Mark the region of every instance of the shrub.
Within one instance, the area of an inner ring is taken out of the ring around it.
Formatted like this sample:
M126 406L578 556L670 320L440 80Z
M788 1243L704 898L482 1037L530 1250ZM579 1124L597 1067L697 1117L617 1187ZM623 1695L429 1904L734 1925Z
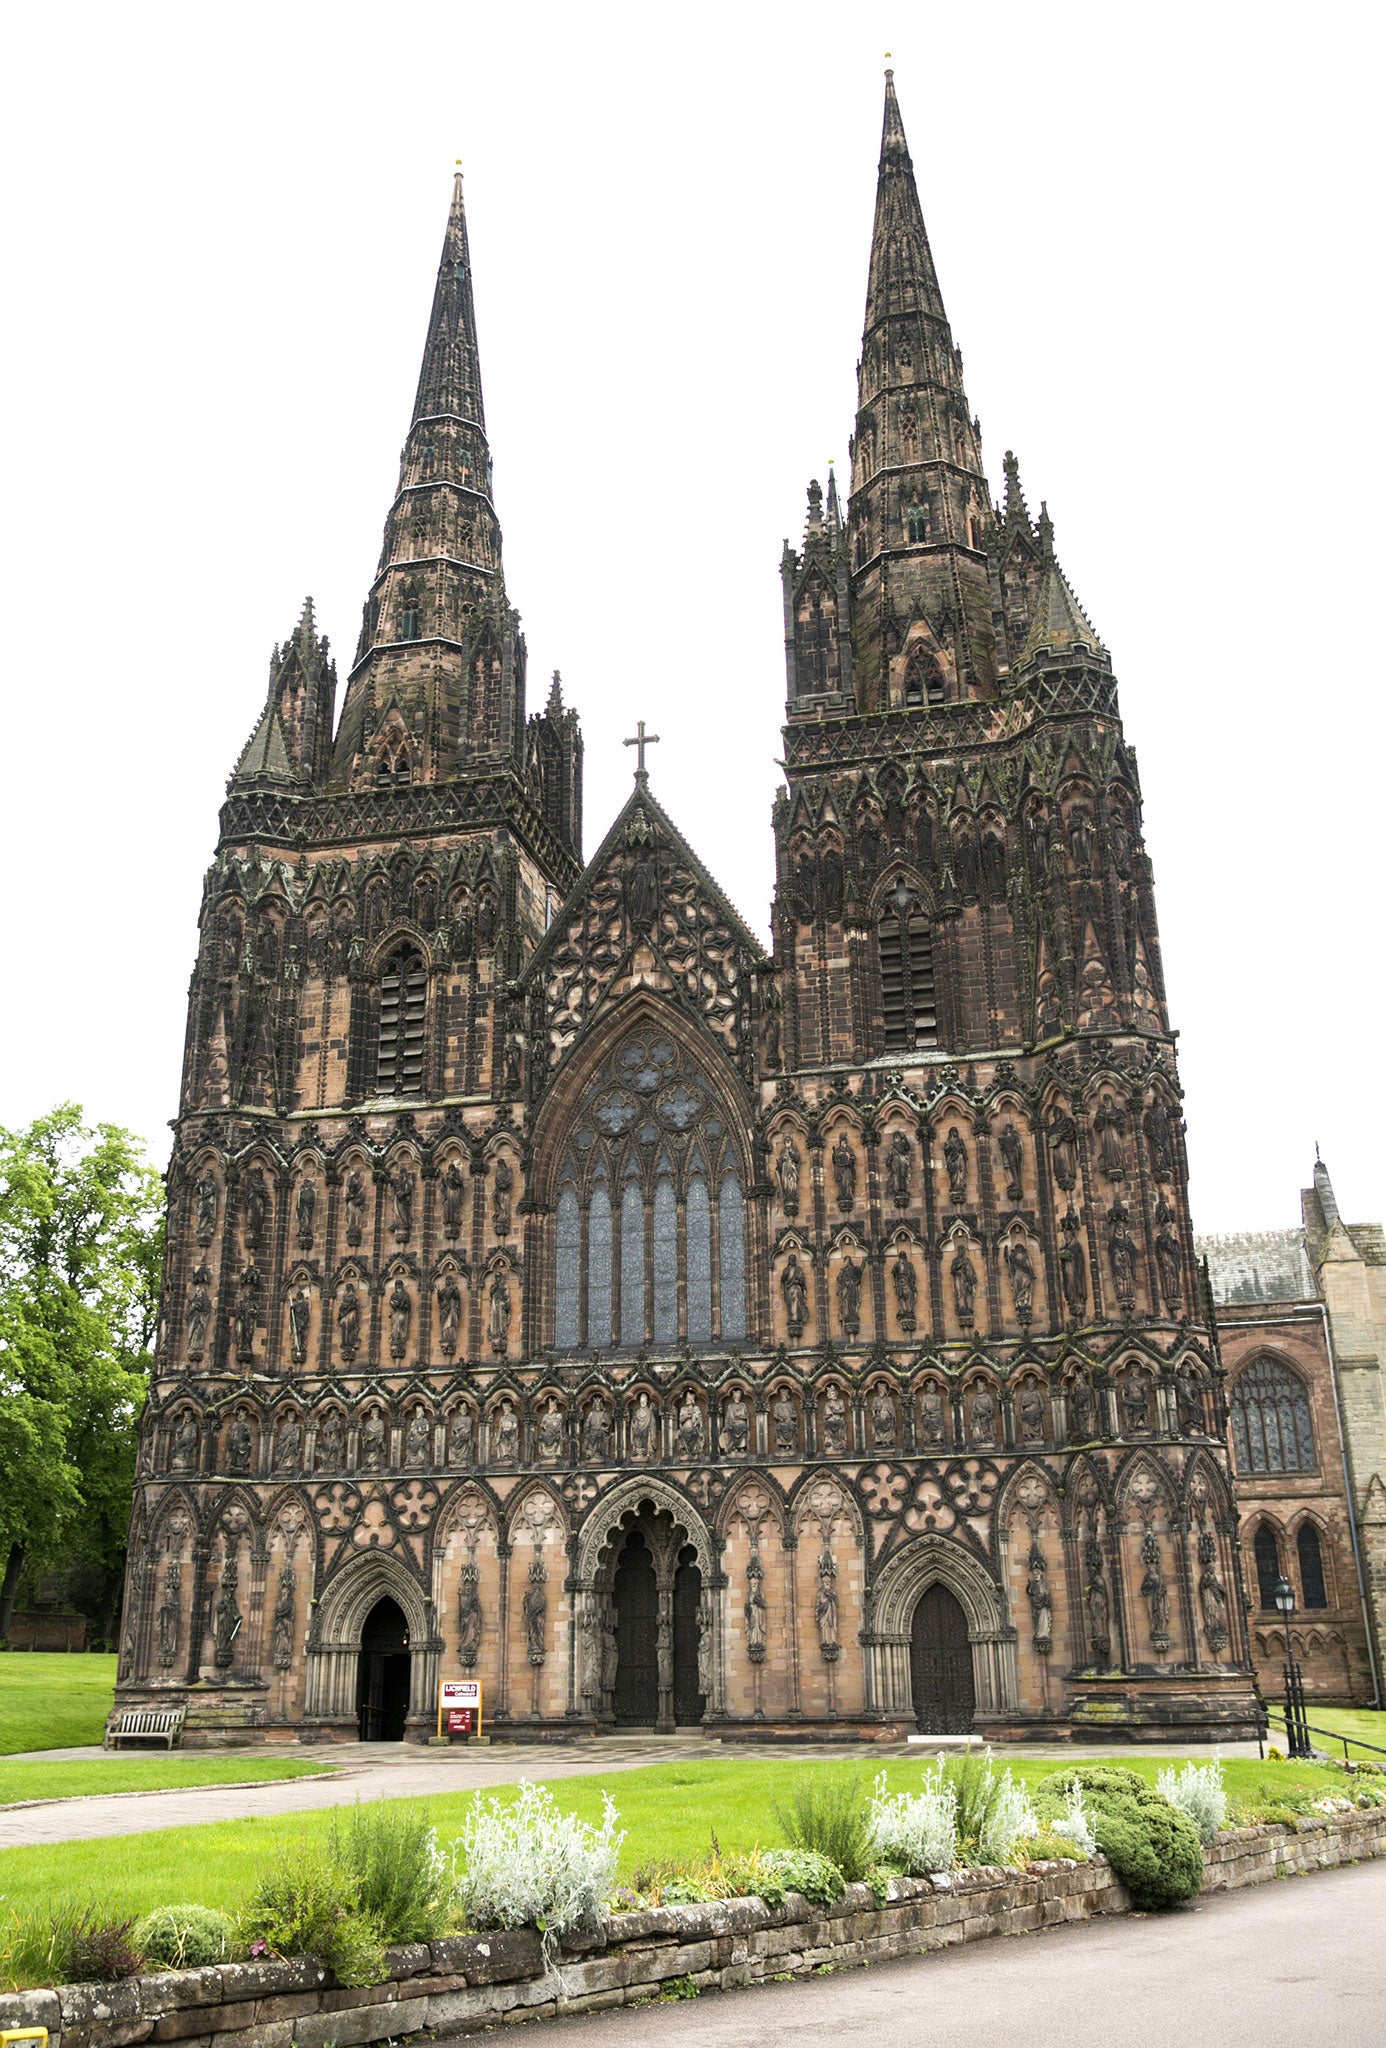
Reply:
M1088 1766L1059 1772L1041 1782L1036 1795L1041 1818L1057 1827L1060 1813L1067 1811L1073 1784L1080 1786L1097 1844L1126 1885L1137 1908L1148 1911L1178 1903L1197 1894L1202 1884L1203 1860L1198 1834L1189 1818L1133 1772L1118 1768Z
M980 1753L970 1751L948 1759L938 1758L943 1782L954 1790L957 1808L958 1855L963 1860L1007 1861L1015 1840L1035 1833L1039 1822L1026 1792L1013 1781L1009 1769L999 1773L991 1750Z
M773 1802L774 1815L792 1849L818 1855L834 1865L848 1883L859 1881L875 1859L872 1847L871 1815L856 1772L846 1777L829 1776L821 1767L813 1766L795 1781L787 1799L776 1796Z
M344 1817L334 1815L329 1836L329 1851L349 1883L356 1908L370 1918L386 1941L408 1942L432 1939L448 1926L453 1892L453 1877L425 1811L396 1802L358 1803Z
M1216 1759L1204 1765L1188 1762L1180 1772L1170 1766L1160 1771L1157 1781L1158 1791L1191 1820L1202 1842L1209 1842L1226 1824L1228 1801L1221 1762Z
M957 1798L955 1789L945 1781L941 1765L925 1773L923 1788L918 1794L887 1794L885 1772L878 1774L869 1814L873 1858L899 1867L906 1875L919 1876L951 1868L957 1850Z
M14 1910L0 1940L4 1978L12 1988L19 1989L85 1982L106 1982L138 1974L143 1958L133 1936L134 1917L117 1918L98 1901L65 1900L53 1907L21 1912Z
M457 1880L457 1899L470 1925L480 1930L532 1925L544 1932L546 1954L551 1957L562 1935L595 1921L613 1882L623 1834L616 1834L617 1810L606 1795L600 1828L558 1810L552 1793L545 1787L522 1782L518 1800L477 1797L468 1813L458 1845L466 1865Z
M254 1953L270 1952L285 1957L312 1955L322 1959L343 1985L365 1986L384 1980L383 1936L376 1922L355 1908L349 1881L332 1856L318 1849L301 1849L286 1869L275 1871L261 1880L243 1917L242 1930Z
M147 1964L170 1969L185 1969L214 1965L231 1959L234 1927L228 1915L211 1908L191 1904L158 1908L146 1915L135 1928L134 1939Z
M1084 1804L1082 1785L1076 1775L1066 1786L1065 1802L1058 1810L1052 1822L1052 1832L1077 1845L1085 1858L1091 1858L1097 1847L1096 1838L1091 1819Z
M1036 1834L1018 1838L1013 1844L1007 1861L1017 1868L1024 1868L1031 1863L1064 1859L1080 1862L1089 1861L1089 1851L1058 1828L1052 1829L1040 1823Z
M825 1855L811 1849L791 1848L761 1852L759 1859L762 1868L777 1880L783 1894L794 1892L817 1904L830 1904L842 1896L848 1881L840 1867ZM783 1902L769 1900L767 1904Z

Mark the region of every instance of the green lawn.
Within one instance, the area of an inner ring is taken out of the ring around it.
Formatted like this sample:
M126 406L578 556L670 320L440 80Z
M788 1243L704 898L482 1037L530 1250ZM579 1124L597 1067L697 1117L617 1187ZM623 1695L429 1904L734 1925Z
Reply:
M43 1905L62 1897L92 1896L120 1915L142 1913L161 1903L198 1903L238 1911L261 1873L290 1861L301 1844L323 1838L332 1822L329 1811L268 1819L250 1818L86 1842L14 1848L5 1852L0 1880L5 1911ZM623 1877L649 1862L700 1857L709 1849L712 1830L728 1852L782 1840L773 1812L773 1797L803 1772L849 1773L853 1765L731 1756L724 1760L665 1765L612 1774L607 1781L627 1833L620 1866ZM1234 1759L1225 1764L1227 1786L1237 1800L1262 1800L1300 1789L1313 1794L1345 1787L1342 1774L1321 1766ZM551 1781L559 1807L592 1819L600 1818L603 1779L592 1777ZM457 1835L472 1794L452 1794L406 1803L426 1806L445 1841ZM883 1768L893 1791L918 1786L926 1759L869 1760L859 1767L864 1790L877 1768ZM1060 1767L1052 1760L1016 1759L1010 1765L1017 1778L1031 1784ZM1166 1760L1137 1754L1104 1759L1137 1770L1153 1782ZM1088 1764L1101 1760L1082 1752L1073 1762Z
M1332 1735L1350 1737L1350 1755L1386 1764L1386 1712L1362 1708L1338 1708L1321 1706L1311 1703L1307 1712L1311 1729L1331 1731ZM1325 1734L1314 1732L1312 1739L1316 1746L1337 1757L1342 1757L1342 1745ZM1270 1740L1284 1748L1284 1729L1279 1710L1272 1710ZM1374 1745L1374 1749L1359 1745Z
M257 1753L251 1756L179 1755L125 1753L110 1759L55 1762L0 1760L0 1806L27 1800L59 1799L90 1794L134 1792L294 1778L322 1774L335 1768L329 1763Z
M0 1756L28 1750L73 1747L102 1742L106 1718L112 1705L117 1663L115 1654L12 1652L0 1655Z

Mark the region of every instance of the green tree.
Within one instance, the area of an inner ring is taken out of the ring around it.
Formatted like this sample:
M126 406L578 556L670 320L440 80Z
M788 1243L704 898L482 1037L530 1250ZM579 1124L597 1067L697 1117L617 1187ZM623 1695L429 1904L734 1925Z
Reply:
M63 1554L100 1571L118 1588L132 1496L139 1414L147 1391L162 1262L162 1185L134 1135L110 1124L86 1125L80 1107L64 1103L22 1130L0 1129L0 1555L6 1559L0 1589L0 1638L8 1633L19 1577Z

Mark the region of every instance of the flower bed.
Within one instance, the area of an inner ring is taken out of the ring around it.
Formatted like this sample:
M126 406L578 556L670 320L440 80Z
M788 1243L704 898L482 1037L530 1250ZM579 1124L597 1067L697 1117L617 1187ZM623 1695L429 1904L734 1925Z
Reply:
M454 2035L509 2019L550 2016L714 1988L921 1953L986 1936L1018 1934L1131 1910L1130 1898L1105 1860L1044 1862L1021 1871L990 1868L893 1881L888 1901L879 1907L868 1885L854 1884L833 1905L813 1904L795 1893L773 1910L753 1896L610 1915L588 1938L564 1944L553 1966L546 1964L539 1933L527 1928L451 1937L387 1949L385 1981L366 1987L343 1987L314 1959L252 1961L0 1997L0 2028L46 2027L52 2048L126 2048L148 2041L198 2048L344 2048L405 2036ZM1219 1834L1205 1850L1205 1890L1225 1890L1386 1854L1386 1808L1324 1815Z

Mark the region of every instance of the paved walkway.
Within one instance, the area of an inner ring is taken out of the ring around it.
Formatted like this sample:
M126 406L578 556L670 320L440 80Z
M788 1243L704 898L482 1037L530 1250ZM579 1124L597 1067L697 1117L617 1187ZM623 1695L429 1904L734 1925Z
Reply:
M866 2042L877 2048L1054 2048L1133 2048L1152 2042L1166 2048L1362 2048L1386 2039L1386 1864L1377 1862L1206 1898L1174 1913L1116 1918L1008 1940L995 1940L814 1979L558 2021L542 2028L542 2048L812 2048Z
M412 1745L349 1743L286 1752L338 1766L333 1774L257 1785L215 1785L113 1795L95 1794L24 1807L0 1808L0 1847L125 1835L237 1818L316 1810L365 1799L436 1795L514 1783L518 1778L541 1779L602 1775L673 1761L823 1760L931 1754L927 1745L819 1744L759 1746L713 1741L699 1735L658 1737L634 1734L559 1744L507 1744L469 1750L432 1751ZM1006 1745L998 1754L1083 1762L1095 1754L1065 1745ZM53 1763L110 1757L98 1748L28 1753L27 1760ZM1188 1754L1187 1748L1142 1745L1142 1754ZM277 1749L232 1751L240 1759L286 1754ZM1256 1755L1255 1744L1228 1744L1220 1753Z

